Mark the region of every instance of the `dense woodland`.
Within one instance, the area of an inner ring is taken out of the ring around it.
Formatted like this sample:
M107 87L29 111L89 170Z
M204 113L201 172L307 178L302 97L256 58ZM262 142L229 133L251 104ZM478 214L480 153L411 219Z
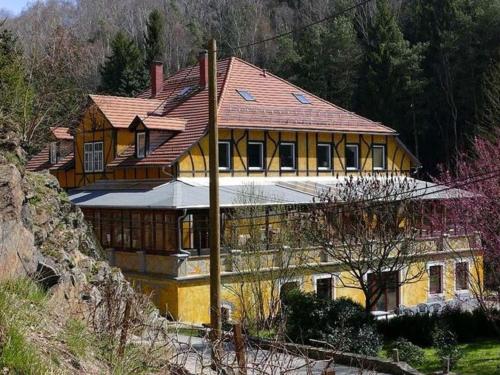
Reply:
M32 153L40 149L47 137L47 127L57 125L70 126L76 123L86 102L85 94L99 92L121 95L134 95L148 85L148 65L153 60L163 60L167 75L196 62L197 55L211 35L219 41L219 58L235 55L254 63L334 103L395 128L409 147L424 164L424 171L434 173L438 164L452 165L459 150L468 151L475 135L490 136L500 124L500 0L371 0L353 10L310 27L303 27L362 1L356 0L88 0L63 1L32 2L17 18L4 13L0 36L0 113L2 126L10 125L19 129L25 148ZM284 37L246 47L250 44L290 30L295 30Z

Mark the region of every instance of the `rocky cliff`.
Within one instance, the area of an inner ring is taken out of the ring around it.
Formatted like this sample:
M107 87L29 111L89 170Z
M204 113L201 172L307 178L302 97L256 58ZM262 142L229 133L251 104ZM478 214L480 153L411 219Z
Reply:
M101 249L83 218L82 212L69 201L66 193L49 173L31 173L23 169L23 155L14 132L4 128L0 134L0 373L115 373L151 373L161 369L164 374L166 361L159 362L144 345L132 345L133 340L142 342L145 334L153 329L157 335L164 322L144 296L135 293L120 271L112 268L103 260ZM84 355L79 349L84 341L87 345Z

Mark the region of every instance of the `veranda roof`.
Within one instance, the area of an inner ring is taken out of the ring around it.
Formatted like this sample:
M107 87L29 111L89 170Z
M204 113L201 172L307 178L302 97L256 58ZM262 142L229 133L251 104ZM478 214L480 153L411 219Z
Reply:
M70 191L69 197L73 203L81 207L94 208L178 209L205 209L209 207L209 178L198 178L194 177L168 181L143 180L139 181L127 180L100 181L84 188ZM219 187L220 205L227 208L254 204L259 205L297 205L312 204L320 193L330 189L334 195L335 188L345 177L226 177L220 178ZM409 178L412 189L411 196L415 199L424 199L429 200L459 198L470 196L465 190L454 189L420 180ZM404 197L410 196L404 192Z

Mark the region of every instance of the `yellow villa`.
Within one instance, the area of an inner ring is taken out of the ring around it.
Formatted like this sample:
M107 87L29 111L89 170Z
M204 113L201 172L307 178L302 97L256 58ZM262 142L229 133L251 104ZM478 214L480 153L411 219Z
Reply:
M30 170L49 169L70 192L70 199L83 210L112 265L119 267L136 286L149 293L161 311L180 321L200 324L209 322L209 282L208 215L209 197L207 56L202 52L198 65L184 69L164 80L162 64L155 63L151 68L151 88L135 98L98 95L91 95L78 127L70 133L54 130L54 142L27 165ZM220 195L222 216L240 206L248 185L258 188L262 206L267 207L264 225L278 205L305 206L313 204L316 189L331 186L346 176L374 175L379 176L410 176L420 163L403 144L393 129L343 109L243 60L234 57L218 61L218 94ZM481 271L465 274L463 268L472 269L470 241L455 233L438 234L423 231L418 240L427 255L423 265L426 270L419 281L385 291L377 304L377 310L390 312L401 306L450 301L470 294L471 278L481 279ZM265 255L273 267L293 267L296 271L293 279L278 280L276 294L291 285L327 298L350 297L363 303L361 291L343 287L337 280L350 277L339 263L324 254L321 249L308 249L308 259L317 263L317 268L305 267L303 258L294 256L298 249L289 249L290 257L283 262L283 251L273 250L268 223L263 238L271 244ZM246 256L234 248L224 250L222 257L223 308L225 318L238 317L241 306L235 290L241 287L241 272ZM264 268L254 271L271 277L271 270ZM430 199L447 198L442 193L436 192ZM413 179L417 186L425 186L425 182ZM460 260L450 254L464 253ZM228 230L223 221L223 233L227 236Z

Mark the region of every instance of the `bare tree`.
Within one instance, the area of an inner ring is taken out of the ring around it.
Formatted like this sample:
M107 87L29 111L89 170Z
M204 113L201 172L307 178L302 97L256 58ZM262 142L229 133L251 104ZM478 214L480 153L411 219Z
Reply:
M422 262L421 248L416 240L417 232L416 228L420 219L419 203L412 198L415 187L412 180L402 177L381 177L364 176L346 178L340 182L331 190L320 193L317 204L310 209L310 220L302 222L306 227L302 230L311 237L311 242L321 247L330 261L339 263L342 269L348 272L349 277L338 277L343 287L361 290L364 295L366 312L371 311L387 288L397 289L404 284L418 281L426 270Z
M236 296L241 309L241 320L251 329L256 331L280 328L282 288L295 287L300 277L299 266L304 254L297 247L295 231L291 228L294 221L294 210L290 207L264 205L273 198L266 197L253 186L243 187L239 201L241 205L228 214L225 225L225 233L223 246L229 251L232 270L236 275L234 283L223 286ZM279 217L279 224L275 221Z

